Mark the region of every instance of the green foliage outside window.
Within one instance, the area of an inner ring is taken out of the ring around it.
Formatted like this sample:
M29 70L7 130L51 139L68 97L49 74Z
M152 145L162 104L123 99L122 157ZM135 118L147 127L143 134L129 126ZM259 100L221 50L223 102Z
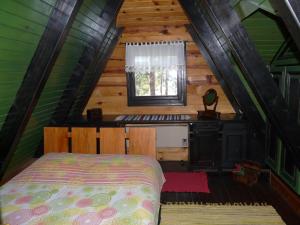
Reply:
M177 71L175 70L161 71L158 70L153 73L149 73L137 72L134 74L135 78L136 97L137 96L172 96L177 95Z

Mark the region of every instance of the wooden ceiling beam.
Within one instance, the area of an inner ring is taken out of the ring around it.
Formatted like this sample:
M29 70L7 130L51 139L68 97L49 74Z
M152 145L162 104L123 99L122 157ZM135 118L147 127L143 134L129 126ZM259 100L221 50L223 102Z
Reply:
M228 85L225 81L223 77L224 77L222 73L226 71L222 71L222 72L218 70L213 58L211 57L209 52L199 35L193 25L186 25L187 29L200 51L203 56L211 69L215 75L226 96L237 114L240 114L240 107L231 90Z
M96 87L99 80L112 53L118 42L121 35L123 31L123 28L117 28L111 27L110 32L106 36L106 40L103 47L105 47L104 51L100 52L95 59L95 60L87 72L88 73L85 79L86 88L84 88L80 96L78 96L73 105L72 108L73 109L68 116L67 120L71 120L74 118L81 118L83 112L93 92ZM105 46L108 42L109 46Z
M106 5L97 19L99 21L94 22L100 26L103 23L102 30L93 34L88 46L92 47L86 47L81 56L70 77L70 79L65 90L62 95L54 113L51 120L51 124L60 124L64 123L68 116L72 106L74 104L75 100L79 93L79 89L83 79L84 79L89 68L94 63L99 52L103 52L102 48L106 48L104 44L107 38L110 34L111 29L115 21L115 18L122 4L123 0L109 0Z
M230 6L229 1L209 0L203 0L201 6L201 7L205 8L207 16L215 25L219 30L220 36L228 46L233 57L248 83L264 112L267 117L284 143L288 150L292 152L292 153L299 168L300 166L300 127L295 120L293 120L287 104L283 97L279 88L275 83L267 68L249 37L246 31L243 27L237 14Z
M237 110L238 111L239 107L249 120L253 121L253 125L262 133L265 126L264 122L252 100L249 96L247 91L238 76L233 66L227 53L228 48L217 34L215 29L213 29L205 18L203 10L197 5L196 1L189 1L181 0L182 7L184 8L191 21L192 25L187 26L190 33L204 58L205 58L211 69L217 77L222 87L228 96L232 100L233 104L238 103Z
M232 63L228 53L229 50L227 46L216 28L210 24L205 15L203 8L199 6L199 1L193 0L188 1L184 0L179 0L182 6L191 21L191 25L187 26L190 33L204 58L206 59L211 69L219 80L223 88L227 89L226 94L228 94L229 98L234 98L238 105L242 112L249 121L251 121L251 125L255 127L258 135L262 141L265 128L265 123L262 117L243 83L240 79ZM230 97L231 94L234 97Z
M286 26L294 40L297 46L299 51L300 51L300 1L298 0L271 0L271 2L274 8L278 13L284 22Z

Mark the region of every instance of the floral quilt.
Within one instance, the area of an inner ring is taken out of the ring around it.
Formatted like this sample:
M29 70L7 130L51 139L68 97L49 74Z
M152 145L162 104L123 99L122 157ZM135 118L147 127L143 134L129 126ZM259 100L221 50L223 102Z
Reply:
M22 224L31 225L77 225L81 224L92 225L156 225L158 221L161 188L165 180L160 166L157 161L145 156L119 155L97 155L62 153L51 153L42 157L21 173L0 188L1 216L3 224L16 225Z

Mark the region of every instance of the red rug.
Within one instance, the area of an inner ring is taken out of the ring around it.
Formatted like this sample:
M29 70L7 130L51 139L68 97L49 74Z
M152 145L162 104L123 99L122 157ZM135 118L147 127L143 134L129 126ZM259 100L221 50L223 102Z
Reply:
M199 192L210 193L208 186L207 174L204 172L165 172L164 175L166 179L166 181L164 185L163 184L162 192Z

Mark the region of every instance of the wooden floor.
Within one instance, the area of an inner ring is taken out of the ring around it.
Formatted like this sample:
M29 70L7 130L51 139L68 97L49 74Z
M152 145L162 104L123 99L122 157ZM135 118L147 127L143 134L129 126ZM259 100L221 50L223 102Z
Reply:
M289 225L300 225L300 218L276 192L272 190L268 182L268 176L266 175L261 177L258 183L250 187L246 185L237 182L233 180L229 173L216 173L212 172L208 174L209 190L210 188L211 193L161 193L161 203L172 202L180 202L209 203L220 203L227 204L225 203L238 204L258 204L256 203L272 205L277 211L284 221ZM171 162L160 163L164 171L186 171L187 169L185 165L180 165L179 163Z

